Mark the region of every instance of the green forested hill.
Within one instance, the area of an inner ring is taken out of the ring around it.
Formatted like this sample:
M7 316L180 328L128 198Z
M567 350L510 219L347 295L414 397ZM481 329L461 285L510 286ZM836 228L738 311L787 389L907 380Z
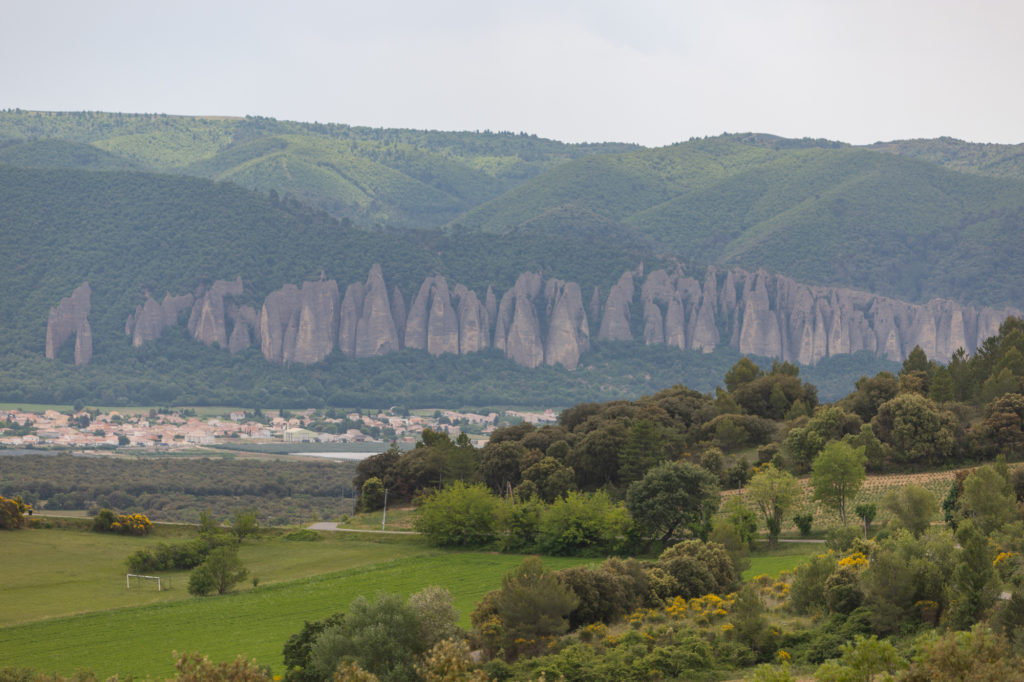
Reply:
M288 193L339 218L349 218L361 224L421 228L440 227L467 210L499 195L549 167L583 155L620 151L634 145L571 145L522 134L482 132L470 133L377 129L330 124L310 124L262 118L193 117L75 112L64 113L0 111L0 161L24 167L62 167L97 168L96 161L80 153L82 145L135 170L182 174L233 182L250 189ZM77 155L68 154L58 163L50 151L34 157L24 151L25 144L55 139L79 144Z
M933 139L917 139L875 143L867 148L937 163L954 170L988 176L1024 179L1024 144L1008 144L970 143L947 137Z
M267 364L254 349L234 356L191 342L180 328L137 350L124 334L125 320L146 295L183 294L214 280L243 277L246 293L238 302L258 305L271 290L324 276L344 285L363 280L374 262L410 302L425 277L439 273L482 294L490 284L501 295L527 270L579 283L586 297L598 286L603 296L624 270L682 262L698 274L707 263L767 269L806 283L849 286L916 302L942 297L982 305L1024 306L1024 188L1018 147L959 143L953 140L913 141L861 148L826 140L793 140L758 134L722 135L655 149L623 144L567 144L523 134L375 129L268 119L0 111L0 321L0 395L19 400L160 401L275 400L299 406L306 400L337 403L365 398L484 403L515 394L519 401L551 404L598 398L630 397L679 380L699 387L737 359L727 348L709 357L613 345L595 348L576 373L550 368L526 370L490 351L473 358L427 358L412 352L359 361L334 355L321 366L290 368ZM92 286L93 365L82 369L41 360L48 310L85 280ZM878 370L878 357L823 362L817 384L836 380L826 372L841 365L851 378Z
M269 119L8 111L0 113L0 162L22 167L144 171L198 176L296 200L362 227L429 229L443 227L465 239L477 232L507 235L621 233L621 243L641 243L659 254L696 264L712 263L778 271L803 282L848 286L917 302L942 297L976 304L1021 305L1020 283L1024 278L1024 146L968 144L947 138L886 143L861 148L826 140L792 140L764 134L738 134L699 139L657 149L617 144L566 144L523 134L376 129Z
M663 252L683 255L690 260L780 271L802 281L859 288L912 301L941 297L977 303L1019 305L1024 271L1024 181L957 173L929 163L845 146L777 150L735 135L657 149L581 159L556 167L462 217L464 224L497 232L562 206L582 207L630 226Z

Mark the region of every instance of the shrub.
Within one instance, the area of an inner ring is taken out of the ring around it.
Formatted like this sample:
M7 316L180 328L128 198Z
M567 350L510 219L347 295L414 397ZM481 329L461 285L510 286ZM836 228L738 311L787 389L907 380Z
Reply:
M152 530L152 523L144 514L133 514L129 515L117 514L109 509L101 509L93 519L92 529L97 532L111 532L126 535L132 535L139 536L146 535Z
M558 555L593 555L615 551L631 524L629 513L619 504L613 503L607 493L600 491L593 493L569 492L565 498L559 499L541 512L539 532L539 544L546 553Z
M428 542L436 546L481 546L493 542L497 537L502 503L500 499L491 495L487 487L481 484L467 485L457 480L454 484L427 497L417 511L415 528L426 536Z
M188 589L189 593L198 596L203 596L215 591L219 594L223 594L248 576L248 571L242 564L234 548L225 546L213 550L202 564L195 568L190 575Z
M857 541L861 539L862 534L860 530L852 526L839 526L829 530L826 536L825 544L827 548L842 553L852 548Z
M825 611L827 605L825 593L825 583L837 566L837 559L833 553L817 555L795 569L793 582L789 591L790 606L797 614L809 614Z
M171 570L188 570L194 568L203 562L212 550L227 543L226 537L219 538L215 536L205 535L188 542L174 544L160 543L154 548L141 549L129 556L126 562L130 570L135 573Z
M323 540L322 535L310 529L301 529L290 532L283 536L283 540L310 542Z
M25 525L25 514L31 515L32 511L31 506L24 503L20 497L10 499L0 496L0 529L10 530L19 528Z
M657 565L675 580L675 593L686 598L697 597L712 593L720 594L728 592L735 584L737 579L732 561L724 546L713 542L705 543L698 540L689 540L677 544L665 550L658 558Z
M810 535L812 529L813 515L814 514L808 513L794 515L793 520L799 531L801 536L805 537Z

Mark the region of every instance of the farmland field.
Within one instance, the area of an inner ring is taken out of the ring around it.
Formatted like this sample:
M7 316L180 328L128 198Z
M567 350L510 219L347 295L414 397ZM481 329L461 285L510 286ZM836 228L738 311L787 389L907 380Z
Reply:
M185 573L172 574L173 590L157 594L154 589L126 591L122 559L149 540L49 530L35 530L4 534L4 547L15 564L5 567L5 575L33 574L0 586L3 623L23 622L0 629L0 660L5 665L69 674L82 668L94 670L101 678L115 674L164 677L173 673L173 652L200 651L215 660L233 660L239 653L281 672L283 643L304 623L346 609L354 597L384 591L407 595L435 583L451 590L463 625L467 626L470 611L485 593L500 586L501 577L523 559L520 555L446 552L428 548L419 539L393 535L385 539L340 533L320 542L290 542L279 538L245 543L240 556L261 581L255 590L248 583L232 594L195 599L187 594ZM545 567L556 568L596 561L567 558L544 558ZM68 560L58 559L65 545L70 548ZM93 537L109 542L93 546ZM23 557L13 544L28 550ZM307 576L282 581L283 576Z

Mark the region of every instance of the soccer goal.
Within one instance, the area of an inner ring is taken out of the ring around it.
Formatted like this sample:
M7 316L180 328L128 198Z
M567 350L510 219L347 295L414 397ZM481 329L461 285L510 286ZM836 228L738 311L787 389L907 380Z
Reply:
M132 589L132 582L135 578L135 585L139 587L143 586L147 580L150 581L156 581L157 588L158 592L162 590L162 586L161 577L157 576L149 576L137 574L126 574L126 586L128 590Z

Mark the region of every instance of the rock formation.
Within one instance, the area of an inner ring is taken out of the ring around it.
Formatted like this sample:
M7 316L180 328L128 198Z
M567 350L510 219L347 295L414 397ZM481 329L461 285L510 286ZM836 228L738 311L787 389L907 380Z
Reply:
M75 336L74 359L75 365L83 365L88 363L92 356L92 334L88 319L91 309L91 289L87 281L72 291L71 297L62 298L55 309L51 307L48 318L45 342L45 356L50 359L55 358L60 350L73 334Z
M178 325L180 313L191 308L194 302L194 296L190 293L176 297L167 292L160 304L147 293L145 302L137 307L135 313L128 318L125 329L126 335L131 336L133 345L139 347L144 343L158 339L165 328Z
M189 331L195 339L209 345L216 344L224 348L228 348L228 337L227 318L224 298L229 295L234 296L239 296L244 292L241 277L237 277L234 281L215 281L207 291L196 296L188 322Z
M643 273L642 267L624 272L602 301L596 286L587 304L578 284L526 272L499 298L490 286L483 295L438 275L426 278L408 307L397 286L389 292L380 265L373 265L365 282L349 283L342 298L334 280L288 284L267 296L260 312L224 299L242 294L242 281L219 282L196 295L166 296L161 304L148 296L128 319L124 328L136 346L159 337L165 327L176 324L182 311L192 309L187 323L195 339L239 352L255 343L272 362L309 364L321 361L336 348L353 357L373 357L406 348L422 349L432 354L475 352L493 346L517 363L530 367L559 364L574 370L591 343L589 319L601 318L598 341L641 340L646 344L709 352L724 344L750 354L810 365L832 356L866 351L900 362L917 344L932 358L944 363L959 346L973 352L1016 309L974 308L943 299L916 305L856 290L806 285L780 275L710 267L695 278L679 267ZM85 283L51 312L47 333L47 356L52 357L72 333L76 334L76 361L87 361L92 349L88 325L89 291Z
M549 365L560 364L571 370L577 368L581 354L588 350L590 346L588 320L583 306L582 295L578 284L549 278L545 288L545 295L548 311L548 329L544 349L544 362Z
M375 264L371 269L363 290L360 313L356 324L355 333L354 356L359 357L372 357L400 350L399 337L388 294L380 266Z
M228 309L228 316L232 323L232 330L228 344L229 351L233 354L248 349L252 344L253 334L259 327L259 315L253 307L247 305L239 307L232 305Z
M459 353L459 329L457 311L453 306L446 279L441 275L426 278L409 309L405 333L405 347L424 349L430 354Z
M262 352L267 359L275 362L309 364L321 361L334 349L337 338L339 307L339 295L337 283L333 280L322 280L315 282L304 282L300 288L290 283L268 295L261 310L258 323Z
M604 306L598 337L598 341L610 341L629 340L633 339L630 322L631 316L630 307L635 295L632 271L626 271L620 278L616 284L612 286Z

